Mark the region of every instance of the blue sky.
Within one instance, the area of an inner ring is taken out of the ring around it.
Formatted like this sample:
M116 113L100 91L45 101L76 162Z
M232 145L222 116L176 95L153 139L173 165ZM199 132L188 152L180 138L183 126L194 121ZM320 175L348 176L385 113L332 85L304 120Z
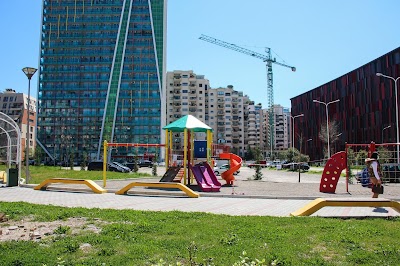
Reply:
M399 20L400 2L396 0L342 0L328 1L306 0L250 0L246 1L240 0L168 0L167 70L192 70L197 74L205 75L213 88L233 85L236 90L242 91L257 103L267 104L267 83L265 63L260 60L198 39L201 33L264 54L264 47L270 47L276 60L296 67L297 71L293 72L288 68L273 64L274 84L274 102L290 108L290 99L342 75L400 46ZM0 90L11 88L27 93L27 80L21 69L25 66L38 66L40 34L41 0L14 0L12 1L0 1L1 14L0 19L2 40L0 44L1 57L0 72ZM31 95L36 97L37 74L32 78Z

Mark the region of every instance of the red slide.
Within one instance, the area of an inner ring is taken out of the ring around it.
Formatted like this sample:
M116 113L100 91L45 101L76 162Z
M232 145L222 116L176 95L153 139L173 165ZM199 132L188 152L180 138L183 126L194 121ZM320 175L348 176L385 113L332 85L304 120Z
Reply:
M227 153L223 153L219 154L220 159L226 159L230 160L230 169L222 173L221 172L221 177L226 181L228 185L233 185L233 181L235 180L233 173L240 169L240 168L242 164L242 158L236 155L237 154Z

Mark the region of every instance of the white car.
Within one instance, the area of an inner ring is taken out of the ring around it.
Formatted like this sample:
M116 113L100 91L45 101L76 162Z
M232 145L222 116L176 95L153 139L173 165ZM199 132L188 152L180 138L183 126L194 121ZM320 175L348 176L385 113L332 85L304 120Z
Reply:
M223 172L227 171L229 168L230 170L230 168L229 164L225 164L218 166L214 167L214 170L213 168L215 175L219 175ZM235 171L234 175L236 175L241 171L237 170L239 171Z

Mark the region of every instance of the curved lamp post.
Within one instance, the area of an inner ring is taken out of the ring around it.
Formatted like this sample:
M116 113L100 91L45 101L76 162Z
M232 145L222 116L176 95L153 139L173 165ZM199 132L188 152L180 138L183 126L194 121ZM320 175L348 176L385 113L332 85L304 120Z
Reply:
M400 77L397 77L396 79L390 76L385 75L381 73L376 73L377 76L382 77L384 77L393 80L395 85L395 89L396 107L396 138L397 156L397 163L400 163L399 148L399 126L398 107L398 101L397 86L397 82L400 78Z
M330 141L329 132L329 128L328 121L329 123L328 109L328 105L334 103L341 101L338 98L337 100L326 103L321 101L315 100L312 101L316 103L324 104L326 109L326 121L327 137L328 154L328 160L330 157Z
M31 67L25 67L21 70L24 72L28 79L28 94L27 113L27 124L26 143L26 152L25 156L26 164L26 183L28 183L30 177L29 174L29 156L30 136L30 88L30 82L32 77L38 69Z
M382 142L380 143L383 143L384 137L384 130L389 129L387 128L391 128L391 125L387 126L382 129Z

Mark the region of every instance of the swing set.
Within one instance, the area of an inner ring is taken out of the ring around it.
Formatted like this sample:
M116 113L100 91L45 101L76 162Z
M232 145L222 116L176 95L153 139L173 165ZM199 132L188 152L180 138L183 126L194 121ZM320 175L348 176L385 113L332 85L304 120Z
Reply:
M142 147L146 147L148 148L153 147L158 148L165 147L165 144L150 144L130 143L109 143L105 140L103 146L104 144L104 152L103 157L104 155L103 166L103 187L106 187L106 179L107 161L108 155L107 155L109 146L110 147L126 147L127 149L130 147L137 147L135 148Z

